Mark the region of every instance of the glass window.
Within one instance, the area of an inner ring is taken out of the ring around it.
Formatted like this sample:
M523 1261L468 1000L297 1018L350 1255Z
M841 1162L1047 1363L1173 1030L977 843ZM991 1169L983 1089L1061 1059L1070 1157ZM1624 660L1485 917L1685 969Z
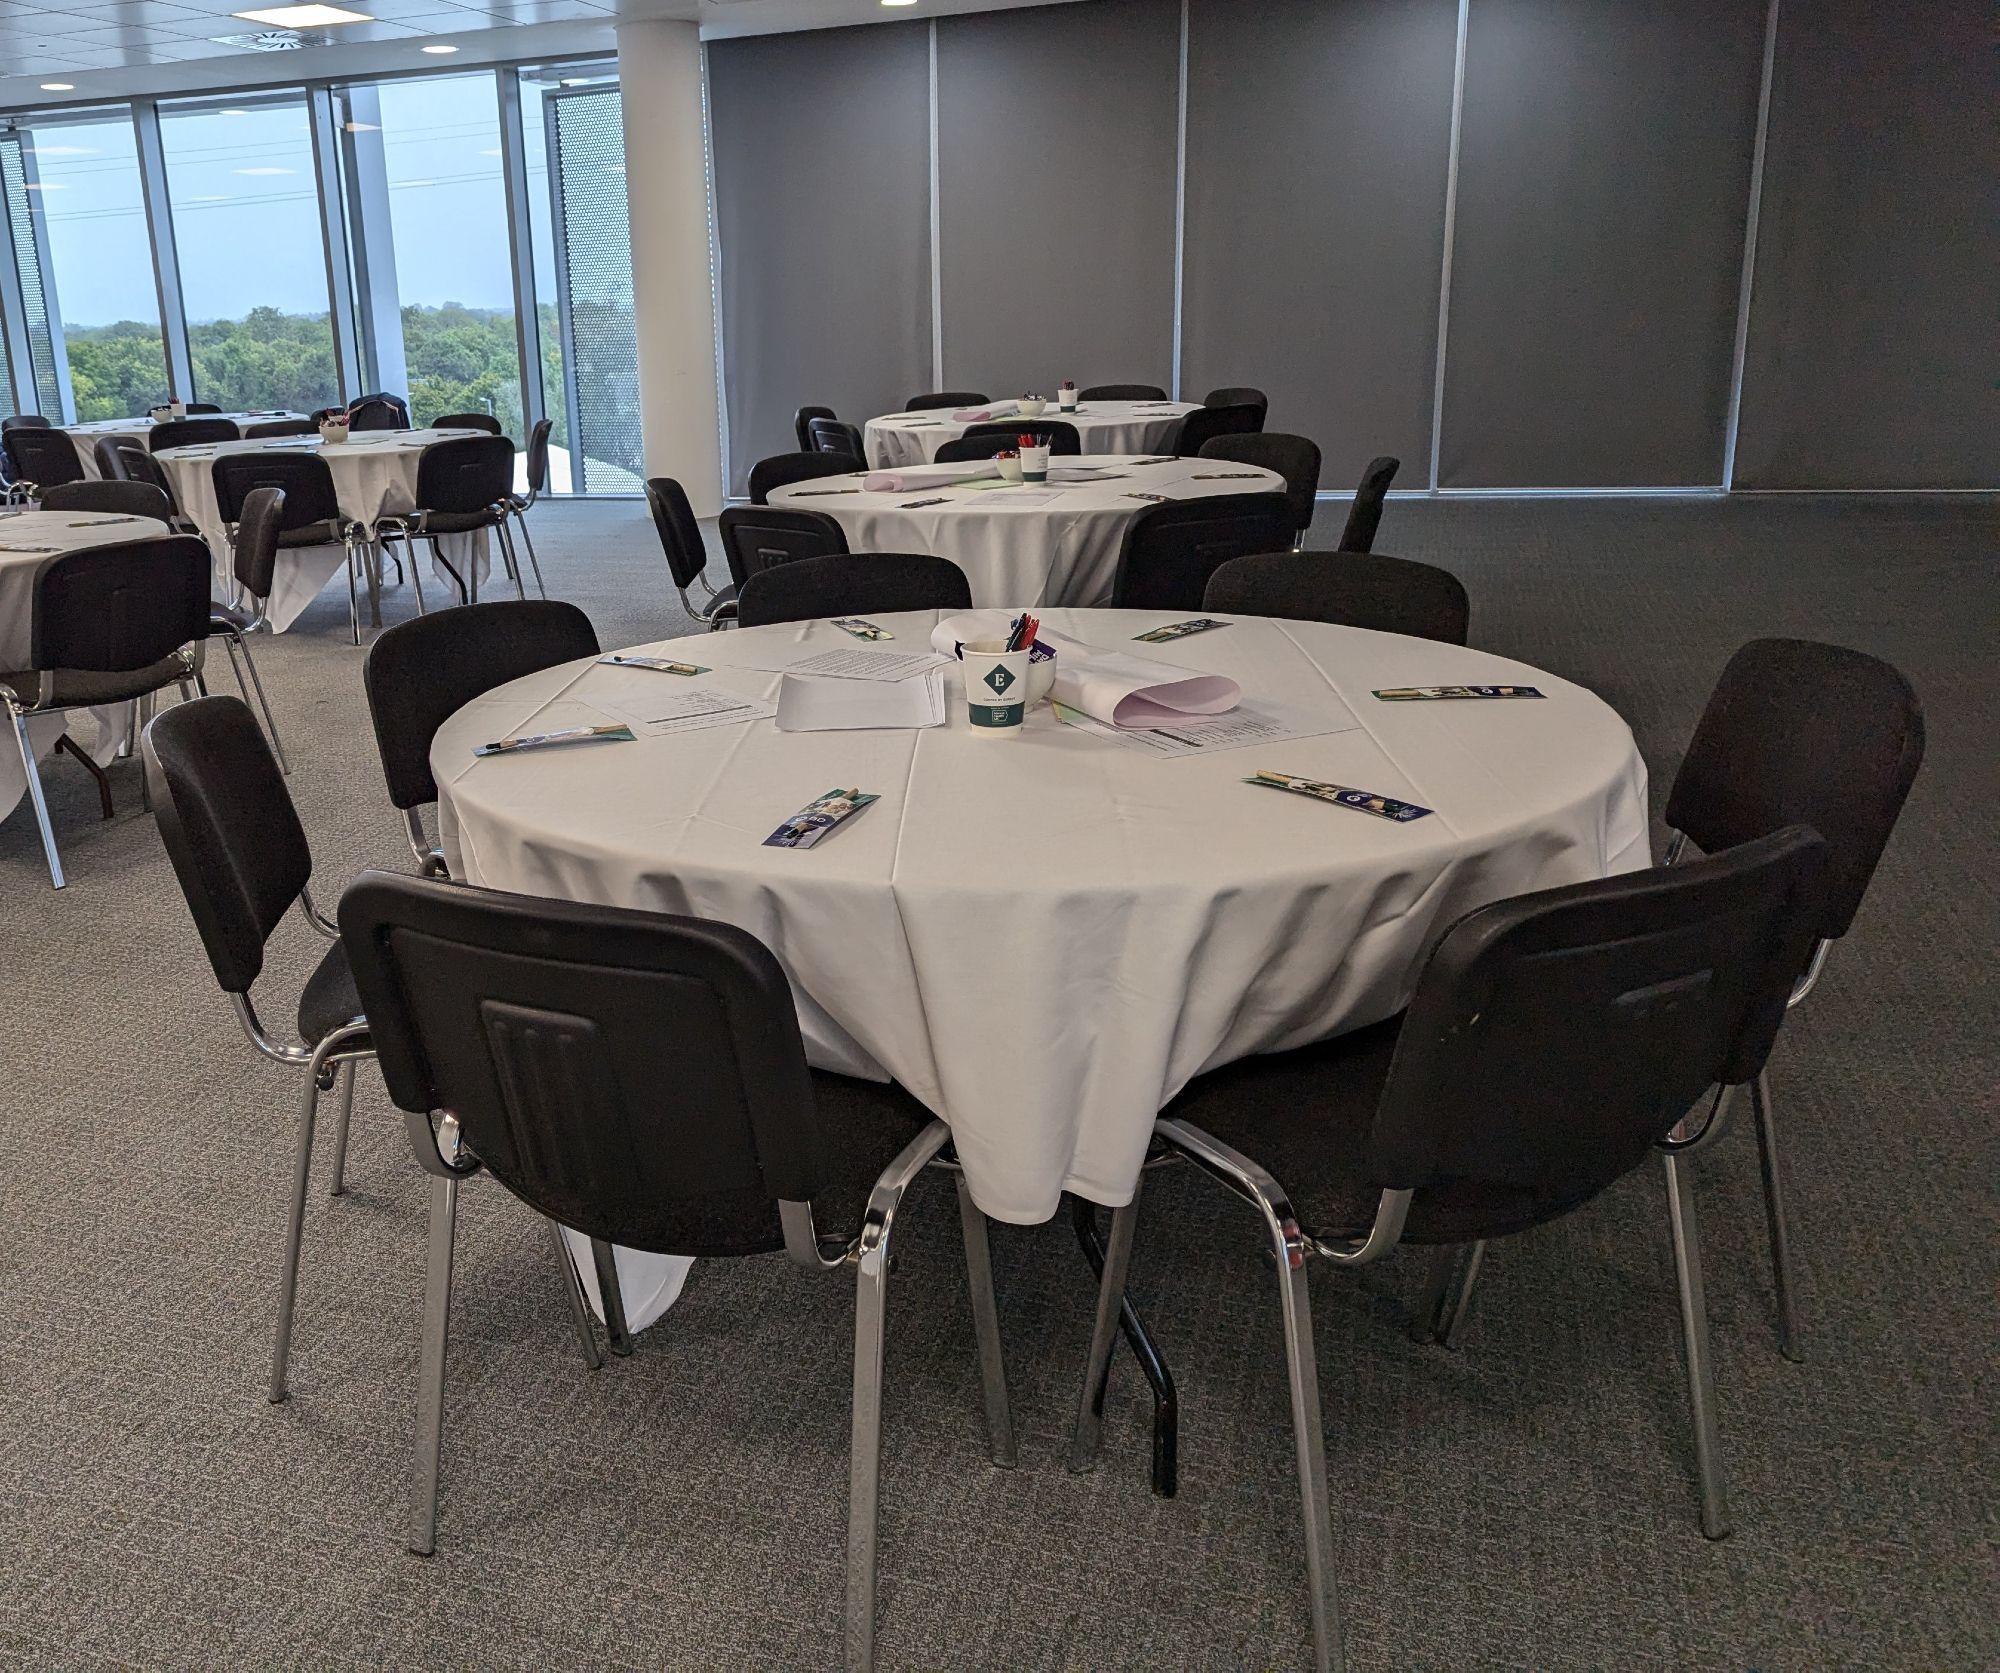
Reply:
M120 113L37 123L23 132L30 173L31 214L41 219L53 285L48 311L60 324L68 365L74 419L83 422L142 414L168 394L151 246L138 167L135 134L128 114Z
M280 408L308 411L339 399L308 109L302 92L161 106L161 129L194 377L193 397L231 411Z

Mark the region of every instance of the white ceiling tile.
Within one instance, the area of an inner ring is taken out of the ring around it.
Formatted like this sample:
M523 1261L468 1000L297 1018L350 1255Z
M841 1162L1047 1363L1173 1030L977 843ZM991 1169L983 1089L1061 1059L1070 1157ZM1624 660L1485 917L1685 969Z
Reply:
M187 37L136 26L104 26L100 24L87 29L75 31L61 38L70 45L83 46L109 46L139 48L157 42L173 43Z
M52 38L104 28L104 24L99 19L83 18L61 12L41 12L9 20L7 27L12 31L25 30L29 38Z
M102 25L134 25L175 30L185 34L191 29L206 28L212 21L212 16L169 0L108 0L104 3L70 9L67 15L77 19L92 19Z

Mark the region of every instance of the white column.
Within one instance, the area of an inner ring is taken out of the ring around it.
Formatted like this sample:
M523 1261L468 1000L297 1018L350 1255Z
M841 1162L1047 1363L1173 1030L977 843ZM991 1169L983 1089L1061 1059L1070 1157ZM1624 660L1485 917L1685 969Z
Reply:
M722 502L716 339L711 293L710 248L698 25L692 22L645 20L618 23L617 36L624 130L644 451L648 474L679 479L698 516L715 515Z

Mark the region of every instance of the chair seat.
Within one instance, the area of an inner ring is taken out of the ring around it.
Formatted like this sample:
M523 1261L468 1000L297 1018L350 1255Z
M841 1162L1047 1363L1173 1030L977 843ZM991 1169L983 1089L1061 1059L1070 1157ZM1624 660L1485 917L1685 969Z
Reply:
M465 533L496 526L504 514L498 507L467 512L426 512L421 514L421 532L430 535L440 535Z
M279 534L277 543L280 548L298 548L342 543L343 531L340 521L329 519L283 531Z
M717 591L709 602L707 613L709 619L733 619L737 613L739 588L737 584L732 582Z
M1266 1168L1286 1192L1303 1228L1323 1239L1349 1239L1364 1236L1374 1219L1382 1185L1366 1177L1369 1131L1390 1067L1403 1018L1399 1017L1295 1050L1249 1057L1198 1077L1161 1112L1206 1132ZM1455 1244L1508 1235L1558 1216L1577 1204L1569 1198L1557 1202L1528 1190L1481 1182L1425 1187L1412 1200L1402 1241L1422 1245Z
M217 604L212 607L208 630L210 636L224 636L245 633L250 630L256 618L254 613L233 605Z
M319 964L307 982L299 1000L297 1019L301 1039L309 1046L316 1046L336 1029L364 1014L362 1005L343 943L337 940L329 944Z
M190 664L178 653L139 669L110 672L65 669L0 673L0 684L11 686L26 706L49 710L93 706L130 700L172 685L190 674ZM196 641L192 647L191 668L198 672L203 665L203 641Z

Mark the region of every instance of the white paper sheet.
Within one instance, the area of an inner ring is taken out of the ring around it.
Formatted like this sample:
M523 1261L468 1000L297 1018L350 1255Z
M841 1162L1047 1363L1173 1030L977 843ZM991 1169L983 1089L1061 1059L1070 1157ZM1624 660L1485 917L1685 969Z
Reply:
M630 723L635 731L646 736L659 736L720 725L740 724L773 717L776 706L761 699L744 697L707 687L676 693L663 693L651 699L622 693L615 697L592 694L587 701Z
M855 646L828 647L810 642L766 647L761 655L730 663L735 667L760 671L866 681L902 681L945 665L952 659L934 652L893 652Z
M777 726L780 731L797 732L861 729L921 729L944 724L945 716L943 669L935 666L924 676L900 680L817 678L790 672L783 676L777 707Z
M1162 757L1203 755L1298 738L1327 735L1358 729L1359 723L1345 703L1330 693L1322 706L1309 710L1286 706L1244 702L1228 713L1215 716L1188 716L1167 725L1143 728L1113 726L1058 703L1057 716L1070 726L1129 748Z

